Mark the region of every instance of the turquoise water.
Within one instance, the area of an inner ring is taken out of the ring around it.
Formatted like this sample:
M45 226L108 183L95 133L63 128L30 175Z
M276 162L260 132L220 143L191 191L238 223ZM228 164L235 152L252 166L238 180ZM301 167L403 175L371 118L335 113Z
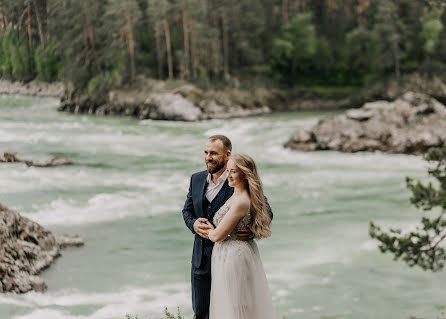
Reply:
M324 318L385 319L407 318L412 315L434 318L439 313L435 306L446 304L444 297L446 271L434 274L411 268L379 252L376 243L368 237L368 224L370 220L389 226L414 227L420 215L409 203L409 193L405 187L405 176L425 178L425 164L420 157L374 153L345 154L334 152L303 153L285 149L281 146L297 128L310 126L329 113L314 112L278 114L240 119L207 121L195 123L160 121L138 121L133 119L65 114L56 111L58 103L56 99L9 96L0 96L0 146L35 159L51 155L65 155L77 164L69 167L38 168L17 164L0 164L0 202L35 220L57 234L80 234L85 240L85 247L63 250L61 258L41 274L49 288L45 293L7 294L0 296L0 318L29 319L123 319L127 313L143 318L161 318L164 306L175 312L178 305L187 319L192 317L189 277L193 236L185 226L181 215L190 176L193 172L204 169L203 148L207 136L219 133L228 135L233 141L235 153L243 152L252 155L258 163L265 190L275 214L272 237L258 243L270 285L278 318Z

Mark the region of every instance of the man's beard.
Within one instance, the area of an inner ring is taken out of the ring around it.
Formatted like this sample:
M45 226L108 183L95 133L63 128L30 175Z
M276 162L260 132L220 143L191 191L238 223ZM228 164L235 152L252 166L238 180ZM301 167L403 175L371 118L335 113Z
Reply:
M207 171L211 174L217 173L218 172L222 169L223 169L225 165L224 160L220 161L222 162L216 162L214 161L210 162L206 162L207 166ZM215 163L215 166L209 166L209 163Z

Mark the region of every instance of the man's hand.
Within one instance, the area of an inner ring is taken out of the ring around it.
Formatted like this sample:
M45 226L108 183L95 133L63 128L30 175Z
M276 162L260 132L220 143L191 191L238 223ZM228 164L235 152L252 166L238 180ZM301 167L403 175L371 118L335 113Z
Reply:
M204 238L208 239L208 231L214 227L210 226L206 223L209 221L205 218L198 218L194 223L193 228L196 233L200 236Z
M254 236L253 232L249 229L245 229L236 232L237 239L243 241L247 241L253 238L254 238Z

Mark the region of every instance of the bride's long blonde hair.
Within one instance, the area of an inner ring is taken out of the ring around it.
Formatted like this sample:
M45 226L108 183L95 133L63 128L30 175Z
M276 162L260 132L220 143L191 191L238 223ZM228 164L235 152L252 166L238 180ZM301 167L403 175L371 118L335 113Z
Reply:
M230 159L243 174L246 180L245 181L250 198L250 210L252 219L250 228L253 233L255 238L262 238L269 237L271 234L269 210L263 191L262 183L258 174L255 162L249 155L242 154L231 155Z

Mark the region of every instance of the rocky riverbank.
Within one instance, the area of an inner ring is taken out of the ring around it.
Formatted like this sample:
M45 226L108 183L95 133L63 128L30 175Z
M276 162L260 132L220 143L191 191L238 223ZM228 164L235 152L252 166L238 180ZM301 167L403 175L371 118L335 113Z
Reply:
M345 152L372 151L379 151L393 153L422 154L430 147L443 145L446 141L446 107L438 101L430 96L420 93L407 92L393 102L383 101L377 101L364 104L361 108L348 110L345 114L320 120L317 125L309 130L299 130L284 146L296 150L310 151L321 150L333 150Z
M271 92L264 89L257 89L250 91L245 91L237 89L213 90L205 91L189 83L182 81L162 81L141 77L130 87L109 90L104 98L93 98L86 93L74 90L66 93L58 110L77 114L82 113L100 115L120 115L134 117L140 119L167 120L194 121L217 118L239 117L269 113L273 110L270 106L276 92Z
M35 80L26 83L19 81L11 81L4 79L0 79L0 94L13 94L24 95L39 96L43 97L47 96L56 97L62 97L65 93L66 89L65 85L61 82L55 82L51 83Z
M346 109L354 107L360 107L363 103L381 99L392 100L409 90L417 92L425 92L446 103L446 86L439 78L432 78L428 79L417 74L404 76L400 81L392 80L386 83L378 83L370 87L354 89L344 91L325 89L299 87L291 89L278 89L254 88L250 90L231 87L219 90L213 89L204 91L190 83L182 81L163 81L139 77L136 82L130 87L111 90L101 99L93 98L84 92L66 90L67 94L63 98L59 110L77 114L82 113L101 115L123 115L142 119L195 121L217 118L229 118L263 114L280 111L317 110L323 110Z
M258 115L282 111L345 109L352 106L358 106L365 101L374 100L382 91L367 89L343 92L325 92L315 89L304 88L286 89L274 88L270 89L259 87L251 89L244 89L229 87L219 90L215 89L203 90L190 83L183 81L163 81L139 77L131 87L109 90L104 98L93 98L84 92L73 90L67 90L67 94L63 98L59 110L77 114L82 113L100 115L120 115L134 117L140 119L192 121L212 119L220 119Z
M90 95L84 90L76 90L73 85L58 83L49 84L44 82L34 81L27 83L0 80L0 93L15 94L24 94L40 96L54 96L61 97L60 111L78 114L85 114L127 116L139 119L194 121L218 118L221 119L266 114L271 112L309 110L329 110L355 108L359 107L365 103L377 100L384 100L391 101L408 91L418 92L427 94L446 104L446 86L441 79L424 77L419 74L404 75L400 81L392 80L386 82L382 81L368 87L343 89L335 88L310 88L306 87L284 88L266 88L258 87L251 89L242 89L236 85L229 86L222 89L213 89L203 90L189 82L177 80L173 81L164 81L138 76L135 82L130 86L124 86L100 93L92 89Z
M60 256L60 249L70 246L79 246L83 245L83 240L77 236L71 236L65 235L60 237L56 237L47 229L14 211L0 204L0 292L24 293L32 290L37 291L44 291L47 287L45 283L41 278L37 276L40 271L50 266L55 259Z

